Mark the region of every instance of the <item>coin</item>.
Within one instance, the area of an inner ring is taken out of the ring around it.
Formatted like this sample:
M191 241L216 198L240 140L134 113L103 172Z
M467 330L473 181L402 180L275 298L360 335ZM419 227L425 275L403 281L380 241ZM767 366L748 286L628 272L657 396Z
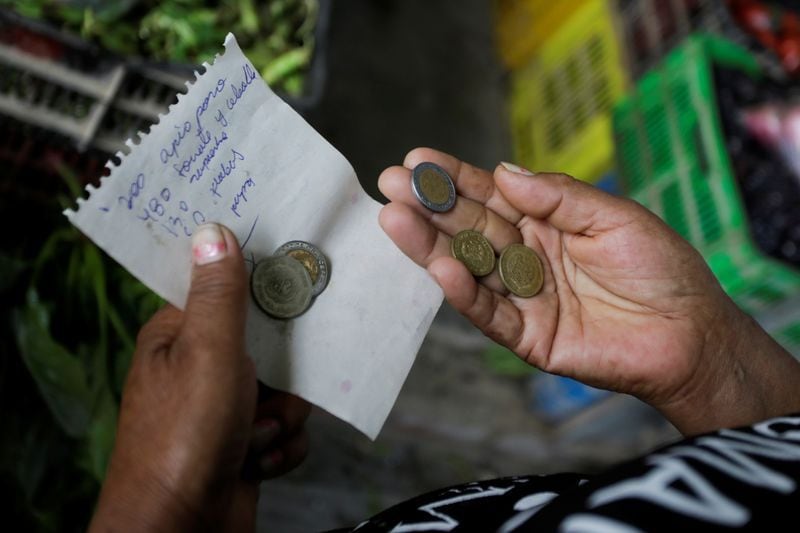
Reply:
M310 275L300 262L288 256L273 256L265 259L256 264L251 276L251 288L254 299L257 304L265 313L276 318L290 318L300 315L309 307L312 295L312 285Z
M288 255L301 263L309 273L312 284L312 296L317 296L324 290L328 282L329 276L329 265L327 259L319 248L307 242L298 240L294 240L281 245L273 254L280 256Z
M498 264L499 275L506 288L514 294L521 297L531 297L537 294L543 286L544 272L542 261L534 250L521 244L511 244L502 251Z
M427 208L436 212L446 212L454 206L456 198L455 186L451 178L443 168L431 162L424 162L417 165L412 172L412 190L419 201Z
M478 276L485 276L493 271L495 264L495 256L493 248L487 239L479 232L472 230L463 230L454 236L451 242L451 252L453 256L464 264L473 275Z

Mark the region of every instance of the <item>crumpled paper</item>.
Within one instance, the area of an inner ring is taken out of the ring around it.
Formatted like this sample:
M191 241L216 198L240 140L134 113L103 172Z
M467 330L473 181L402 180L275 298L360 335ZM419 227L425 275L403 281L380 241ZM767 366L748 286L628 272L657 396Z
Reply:
M130 154L118 154L121 160L97 188L89 186L89 199L78 199L78 209L64 212L71 222L152 290L179 308L184 308L190 283L191 234L199 224L212 221L227 225L238 237L250 269L287 240L305 240L318 246L330 260L330 283L305 314L290 320L275 320L262 313L250 299L246 328L248 353L255 361L259 378L269 386L296 394L334 414L374 440L388 415L442 299L442 292L425 271L406 258L383 233L377 222L380 205L364 193L349 162L271 91L241 51L233 35L227 35L224 53L216 58L147 134L139 134L138 144L129 140Z

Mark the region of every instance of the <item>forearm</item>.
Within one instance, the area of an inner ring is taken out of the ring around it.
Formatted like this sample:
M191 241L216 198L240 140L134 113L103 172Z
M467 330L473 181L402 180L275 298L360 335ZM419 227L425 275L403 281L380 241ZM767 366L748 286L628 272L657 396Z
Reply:
M141 472L130 472L123 473L116 471L112 464L106 479L89 529L90 533L103 533L117 531L169 532L196 531L200 529L201 523L198 515L185 504L176 499L174 495L151 477Z
M720 326L711 334L697 372L696 379L682 391L682 395L667 404L656 407L685 435L693 435L722 428L746 425L772 417L793 412L800 412L800 363L764 331L753 319L736 309L726 317L726 324Z

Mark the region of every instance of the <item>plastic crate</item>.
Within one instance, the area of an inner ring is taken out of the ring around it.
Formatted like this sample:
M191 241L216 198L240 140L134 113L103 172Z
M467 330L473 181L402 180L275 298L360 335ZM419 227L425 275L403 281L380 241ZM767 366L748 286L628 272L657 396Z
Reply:
M7 9L0 8L0 119L10 119L69 140L80 153L93 149L109 155L129 150L124 142L140 131L147 131L176 99L176 95L186 91L186 82L194 79L194 71L199 67L192 65L149 62L138 58L123 58L105 51L51 25L25 18ZM296 98L284 97L300 113L307 113L317 106L322 94L326 75L326 41L332 4L331 0L319 0L314 37L315 44L305 92ZM0 154L14 149L0 141Z
M552 0L496 0L495 5L496 30L498 51L504 64L509 68L514 69L522 66L534 51L579 7L585 4L587 0L561 0L553 2Z
M524 67L512 73L511 102L511 119L516 161L536 171L560 171L590 182L598 179L612 169L614 158L611 113L613 103L623 94L625 83L612 17L612 7L604 0L590 0L582 4L540 47Z
M664 56L691 34L696 32L709 33L722 36L750 50L772 77L786 77L777 57L760 45L755 39L739 28L728 8L725 0L614 0L619 22L619 34L627 71L633 79L637 79L650 68L660 63Z
M714 65L737 69L753 76L760 76L760 68L755 58L744 49L726 40L708 35L698 35L687 40L685 44L668 55L661 66L652 70L641 79L634 91L614 109L614 125L621 183L627 194L657 214L701 252L724 288L740 307L757 317L770 315L776 306L800 293L800 272L790 266L764 255L752 240L745 208L726 148L725 138L718 112L712 69ZM782 320L762 320L762 324L788 348L798 354L800 346L800 304L781 313Z

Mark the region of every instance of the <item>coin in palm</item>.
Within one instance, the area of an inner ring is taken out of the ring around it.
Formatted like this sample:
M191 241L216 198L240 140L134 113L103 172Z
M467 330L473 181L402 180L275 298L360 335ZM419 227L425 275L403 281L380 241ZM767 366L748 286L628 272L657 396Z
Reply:
M454 236L451 242L451 252L453 257L461 261L474 276L485 276L493 271L495 264L495 256L493 248L487 239L479 232L472 230L463 230Z
M544 272L542 261L534 250L521 244L512 244L505 248L501 254L498 264L498 270L502 282L507 289L514 294L521 297L531 297L537 294L543 286Z

